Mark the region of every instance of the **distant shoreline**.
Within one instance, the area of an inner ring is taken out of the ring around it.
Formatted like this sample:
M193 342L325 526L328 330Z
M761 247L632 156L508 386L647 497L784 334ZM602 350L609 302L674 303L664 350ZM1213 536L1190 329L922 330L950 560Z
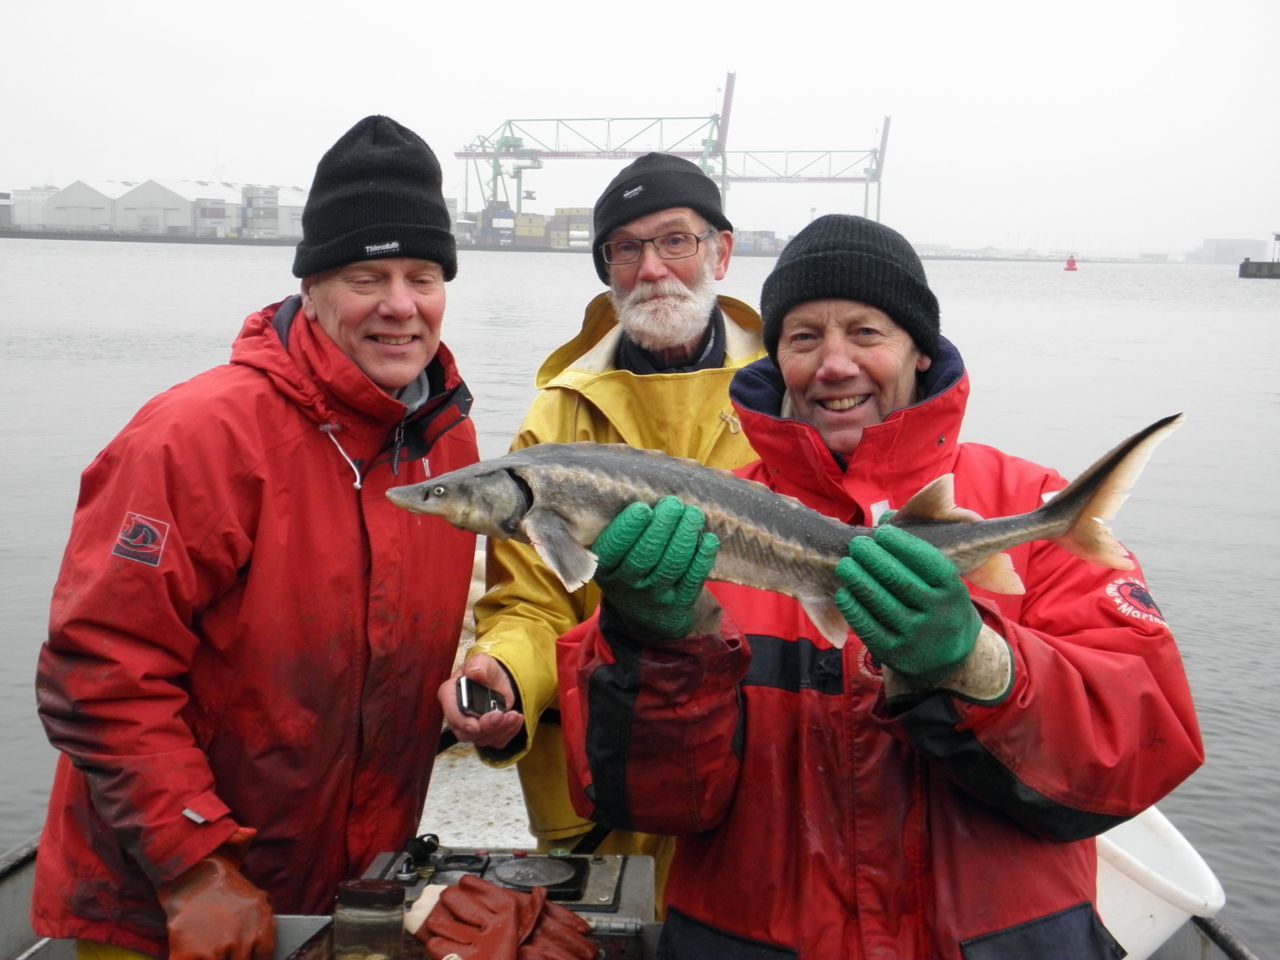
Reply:
M111 232L34 230L18 230L0 227L0 239L53 239L60 240L254 246L295 246L299 238L262 239L144 234L126 234ZM1065 258L1058 255L1035 255L1019 256L1004 254L929 253L920 255L921 260L1001 262L1030 262L1063 263ZM460 252L469 250L495 252L577 254L590 254L590 249L462 243L458 248ZM1087 257L1075 256L1076 263L1128 263L1158 265L1182 265L1181 261L1115 257ZM734 256L777 258L778 253L741 250L734 250Z
M146 242L227 245L270 246L295 246L298 238L259 239L146 234L128 234L105 231L18 230L10 228L0 228L0 239L47 239L108 242Z

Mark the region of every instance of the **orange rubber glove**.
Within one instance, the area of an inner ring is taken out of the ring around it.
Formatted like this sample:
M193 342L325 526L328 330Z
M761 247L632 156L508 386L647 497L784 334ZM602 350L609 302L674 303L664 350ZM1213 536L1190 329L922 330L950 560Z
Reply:
M157 888L157 895L166 915L169 941L169 960L271 960L274 953L274 919L266 894L243 877L228 854L215 851L173 881Z
M415 935L426 946L428 955L434 960L457 956L458 960L595 960L600 951L584 936L591 930L586 922L563 907L547 902L545 888L536 887L527 893L500 887L467 874L455 885L445 890Z
M560 905L546 900L529 939L519 949L518 960L595 960L600 954L600 949L588 938L591 931L590 925L581 917Z
M540 904L535 905L531 897L492 884L466 874L457 884L446 889L415 935L426 946L428 955L435 960L455 955L461 960L515 960L519 944L532 932Z

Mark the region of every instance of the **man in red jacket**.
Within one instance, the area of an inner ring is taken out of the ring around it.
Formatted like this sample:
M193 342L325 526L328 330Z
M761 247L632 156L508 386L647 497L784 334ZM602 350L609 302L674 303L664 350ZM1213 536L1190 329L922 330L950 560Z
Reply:
M327 914L340 880L359 876L378 852L397 848L417 829L443 715L434 693L451 672L474 556L474 536L400 511L384 498L386 489L473 463L477 456L470 395L441 336L446 284L456 273L455 247L437 159L422 138L389 118L374 115L357 123L319 160L293 267L302 291L247 317L228 362L151 399L85 471L37 673L38 709L50 740L61 752L39 852L31 918L37 933L79 940L82 957L140 954L178 959L271 957L273 914Z
M1122 572L1088 563L1052 543L1034 542L1008 551L1026 593L1001 596L967 584L940 551L889 523L852 540L837 566L833 604L849 627L842 647L827 640L795 600L721 582L702 588L719 546L697 510L667 498L624 509L595 541L601 613L560 640L560 697L575 805L581 814L618 828L681 836L665 892L666 917L658 953L669 960L758 958L1008 960L1037 957L1109 960L1123 953L1096 913L1096 835L1155 803L1203 762L1197 722L1177 646L1137 567ZM938 305L916 254L900 234L863 218L835 215L813 221L788 245L763 287L761 311L769 357L738 372L730 392L759 460L738 472L846 523L870 526L943 473L954 476L955 504L987 518L1029 512L1066 484L1058 473L982 445L958 442L969 385L959 351L940 334Z

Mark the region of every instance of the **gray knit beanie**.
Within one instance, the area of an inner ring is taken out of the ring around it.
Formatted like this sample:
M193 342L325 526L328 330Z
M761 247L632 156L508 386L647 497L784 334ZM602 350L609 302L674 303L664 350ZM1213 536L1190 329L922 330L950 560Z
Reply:
M456 251L449 212L442 193L442 171L435 154L420 136L386 116L369 116L355 124L320 159L302 216L303 238L296 248L293 275L302 278L363 260L400 257L427 260L440 264L446 281L457 275Z
M764 343L775 362L783 318L791 308L803 302L826 299L842 299L862 302L884 311L911 336L919 351L931 357L936 356L940 329L938 302L929 288L921 261L907 240L891 228L862 217L830 213L811 222L789 242L764 283L761 295Z
M629 164L610 183L595 204L593 215L594 236L592 251L598 275L604 284L610 283L601 248L613 231L636 219L664 209L686 207L694 210L716 229L733 231L732 223L724 216L719 188L698 166L683 158L661 153L648 153Z

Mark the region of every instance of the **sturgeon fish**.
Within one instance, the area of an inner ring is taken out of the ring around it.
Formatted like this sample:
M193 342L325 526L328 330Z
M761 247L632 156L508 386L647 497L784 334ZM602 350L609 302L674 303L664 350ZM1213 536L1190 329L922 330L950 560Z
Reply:
M836 647L843 647L849 627L832 601L839 584L834 571L852 538L873 533L871 528L844 524L762 485L692 461L619 444L578 443L537 445L387 492L393 503L413 512L441 517L452 525L478 534L528 543L571 592L593 577L597 559L588 548L619 511L635 500L653 504L668 494L699 508L721 545L709 578L785 594L799 601L818 630ZM1026 514L987 519L955 505L952 474L932 480L887 520L940 549L970 583L997 593L1019 594L1024 588L1005 550L1033 540L1049 540L1089 562L1117 569L1133 569L1132 560L1107 528L1157 444L1184 421L1181 413L1155 422L1115 447L1039 508Z

